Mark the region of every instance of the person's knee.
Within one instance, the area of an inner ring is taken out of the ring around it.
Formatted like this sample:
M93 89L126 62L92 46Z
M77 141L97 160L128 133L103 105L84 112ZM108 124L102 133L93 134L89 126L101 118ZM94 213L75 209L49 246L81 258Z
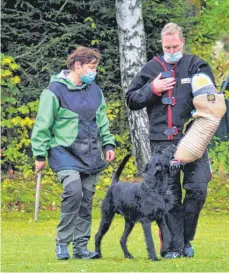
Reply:
M202 187L200 186L201 187L186 190L186 197L189 199L194 199L200 201L204 201L206 199L207 195L207 187L203 186Z
M205 201L205 200L207 196L207 189L205 188L201 189L199 189L195 191L194 192L193 194L195 199L201 201Z
M81 204L79 212L79 216L84 219L88 221L91 221L91 215L92 207L94 192L90 191L86 189L84 189L84 195Z
M73 212L79 209L82 198L82 190L80 182L75 180L73 180L69 183L68 183L64 189L64 192L62 196L63 200L62 201L62 212L68 213Z
M199 188L201 189L190 190L186 191L186 194L184 202L184 210L187 214L187 212L191 213L195 213L201 210L203 205L205 202L207 195L207 189Z

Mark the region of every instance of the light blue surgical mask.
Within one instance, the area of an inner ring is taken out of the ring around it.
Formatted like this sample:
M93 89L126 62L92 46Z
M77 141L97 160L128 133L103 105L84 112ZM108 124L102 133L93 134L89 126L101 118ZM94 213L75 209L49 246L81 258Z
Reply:
M165 52L164 53L164 58L166 62L171 63L173 64L177 62L182 58L183 54L182 55L182 50L175 53L171 53L173 54Z
M95 72L90 72L92 71L88 72L87 71L86 75L84 75L80 76L81 81L84 83L88 84L92 83L95 79L97 73Z

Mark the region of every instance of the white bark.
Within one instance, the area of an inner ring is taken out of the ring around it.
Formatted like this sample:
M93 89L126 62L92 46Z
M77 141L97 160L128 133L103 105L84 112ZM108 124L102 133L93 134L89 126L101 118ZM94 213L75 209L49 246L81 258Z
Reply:
M125 94L132 79L140 70L146 61L146 50L144 26L142 14L141 0L116 0L116 18L119 30L119 42L120 64L122 88ZM138 171L142 170L149 159L150 155L150 146L148 136L148 117L145 109L137 111L130 111L127 107L132 142L134 146L134 152L136 160L136 166Z

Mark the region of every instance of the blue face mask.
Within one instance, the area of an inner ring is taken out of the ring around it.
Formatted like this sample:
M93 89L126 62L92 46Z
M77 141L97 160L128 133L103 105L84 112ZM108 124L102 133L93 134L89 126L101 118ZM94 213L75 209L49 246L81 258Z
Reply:
M164 57L166 62L174 64L175 63L179 61L182 57L183 56L182 51L178 51L178 52L172 54L170 53L164 52Z
M84 75L80 76L81 81L84 83L88 84L92 83L95 79L97 73L95 72L87 72L86 75Z

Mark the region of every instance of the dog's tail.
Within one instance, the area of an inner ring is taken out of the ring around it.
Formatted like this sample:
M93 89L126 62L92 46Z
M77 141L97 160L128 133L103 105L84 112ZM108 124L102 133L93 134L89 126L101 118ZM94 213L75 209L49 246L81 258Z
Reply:
M115 172L112 178L112 183L111 183L112 185L118 183L119 179L120 176L123 170L131 155L132 154L127 154L123 159Z

